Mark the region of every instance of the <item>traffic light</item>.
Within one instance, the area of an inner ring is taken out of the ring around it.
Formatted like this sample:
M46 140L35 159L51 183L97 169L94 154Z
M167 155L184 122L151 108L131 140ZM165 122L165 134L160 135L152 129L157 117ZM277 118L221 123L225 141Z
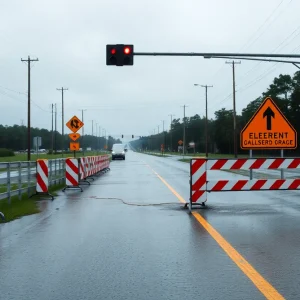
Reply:
M118 66L129 65L133 65L134 47L133 45L115 44L117 45L106 45L106 65L113 65Z
M124 135L122 135L122 138L124 138Z
M134 138L134 135L132 135L132 138Z

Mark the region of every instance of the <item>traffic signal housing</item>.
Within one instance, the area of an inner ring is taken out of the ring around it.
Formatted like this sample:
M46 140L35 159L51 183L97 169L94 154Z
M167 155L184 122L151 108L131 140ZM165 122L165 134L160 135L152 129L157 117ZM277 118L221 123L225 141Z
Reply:
M122 138L124 138L124 135L122 135Z
M132 138L134 138L134 135L132 135Z
M124 66L125 65L133 65L134 47L133 45L121 44L116 44L114 45L106 45L106 65Z

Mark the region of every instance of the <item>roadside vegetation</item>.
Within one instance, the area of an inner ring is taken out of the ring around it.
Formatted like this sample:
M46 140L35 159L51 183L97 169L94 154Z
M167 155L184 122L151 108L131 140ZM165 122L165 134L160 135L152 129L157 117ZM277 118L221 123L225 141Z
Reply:
M275 78L268 88L261 95L249 102L247 106L243 108L241 114L237 114L236 118L237 126L237 136L238 154L247 156L249 152L245 150L240 149L240 133L251 118L262 102L267 96L271 97L285 116L293 126L297 132L300 132L300 120L299 116L300 110L300 71L297 71L293 76L282 74ZM170 130L148 136L143 136L139 139L131 142L133 148L140 151L160 151L162 143L166 150L172 151L172 154L177 155L178 151L179 143L183 142L184 123L185 123L186 143L185 147L187 153L193 155L194 149L190 145L191 141L195 143L195 153L204 153L206 147L205 130L206 118L196 114L190 117L173 119ZM207 120L208 126L208 152L218 155L234 154L233 127L233 110L220 107L220 109L214 112L214 118ZM264 155L274 157L280 156L280 150L264 150L262 151L253 151L253 156ZM300 156L300 148L296 149L283 151L285 156Z
M17 196L11 197L11 203L9 203L7 199L0 200L0 211L6 216L4 221L0 216L0 223L5 223L14 220L23 216L39 213L40 211L38 204L39 199L50 199L51 202L51 197L43 195L39 196L39 195L29 198L27 194L22 194L21 199ZM64 184L59 184L49 188L49 192L53 195L57 195L56 191L64 187Z

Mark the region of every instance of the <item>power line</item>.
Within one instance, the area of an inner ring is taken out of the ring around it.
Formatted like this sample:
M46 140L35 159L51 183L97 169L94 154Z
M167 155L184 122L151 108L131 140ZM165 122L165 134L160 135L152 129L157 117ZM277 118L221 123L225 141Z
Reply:
M1 88L9 91L20 94L25 95L27 96L28 94L24 92L20 92L12 89L1 86L0 87Z
M286 0L282 0L275 8L271 13L265 20L262 25L261 25L250 39L251 42L251 40L264 26L271 18L277 10L283 3ZM249 47L253 45L262 35L265 31L278 17L283 11L281 11L279 15L270 22L263 32L259 35L248 45L249 40L240 50L240 51L246 47L246 46ZM291 1L287 4L289 5Z
M267 22L272 16L285 0L282 0L273 10L270 15L266 18L262 25L259 26L259 27L246 43L239 49L239 52L243 50L249 42L260 30ZM214 78L215 78L218 73L224 68L224 65L222 65L222 67L211 77ZM250 44L251 46L260 36ZM275 17L272 22L268 25L272 24L275 19ZM292 1L292 0L287 4L289 5ZM278 19L278 17L281 13L277 16Z

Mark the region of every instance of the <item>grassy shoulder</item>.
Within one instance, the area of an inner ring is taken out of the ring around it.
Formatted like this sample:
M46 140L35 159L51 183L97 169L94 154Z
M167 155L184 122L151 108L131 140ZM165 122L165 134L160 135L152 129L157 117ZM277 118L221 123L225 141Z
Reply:
M35 214L40 212L40 211L37 204L39 199L41 198L45 199L46 195L39 196L35 196L31 198L28 197L27 194L23 194L21 198L21 200L19 200L18 196L15 196L11 198L11 203L9 204L7 199L0 200L0 212L4 213L5 219L5 220L0 219L0 223L3 223L11 221L19 218L23 216ZM61 185L57 185L50 188L49 191L53 196L57 195L56 191L64 187L65 185L63 184L59 184Z
M62 158L73 157L73 154L69 153L65 153L63 156L61 152L57 154L31 154L31 161L35 161L38 159L57 159ZM27 153L18 153L14 156L0 157L0 162L6 162L23 161L27 161ZM110 154L108 153L92 151L88 151L90 152L85 152L84 155L81 151L76 153L76 157L90 156L99 155Z
M209 154L208 157L210 159L234 159L234 155L232 154ZM190 162L191 159L196 158L205 158L205 154L203 153L201 153L191 157L190 156L186 155L184 155L189 157L187 157L179 159L178 160L182 162ZM249 158L249 155L245 155L241 154L243 155L238 155L238 158ZM260 157L265 157L267 156L260 155L256 155L255 158ZM182 154L181 155L182 157Z
M164 154L163 156L161 153L157 153L153 152L154 153L146 152L148 153L142 152L141 153L154 156L161 157L169 157L171 156Z

